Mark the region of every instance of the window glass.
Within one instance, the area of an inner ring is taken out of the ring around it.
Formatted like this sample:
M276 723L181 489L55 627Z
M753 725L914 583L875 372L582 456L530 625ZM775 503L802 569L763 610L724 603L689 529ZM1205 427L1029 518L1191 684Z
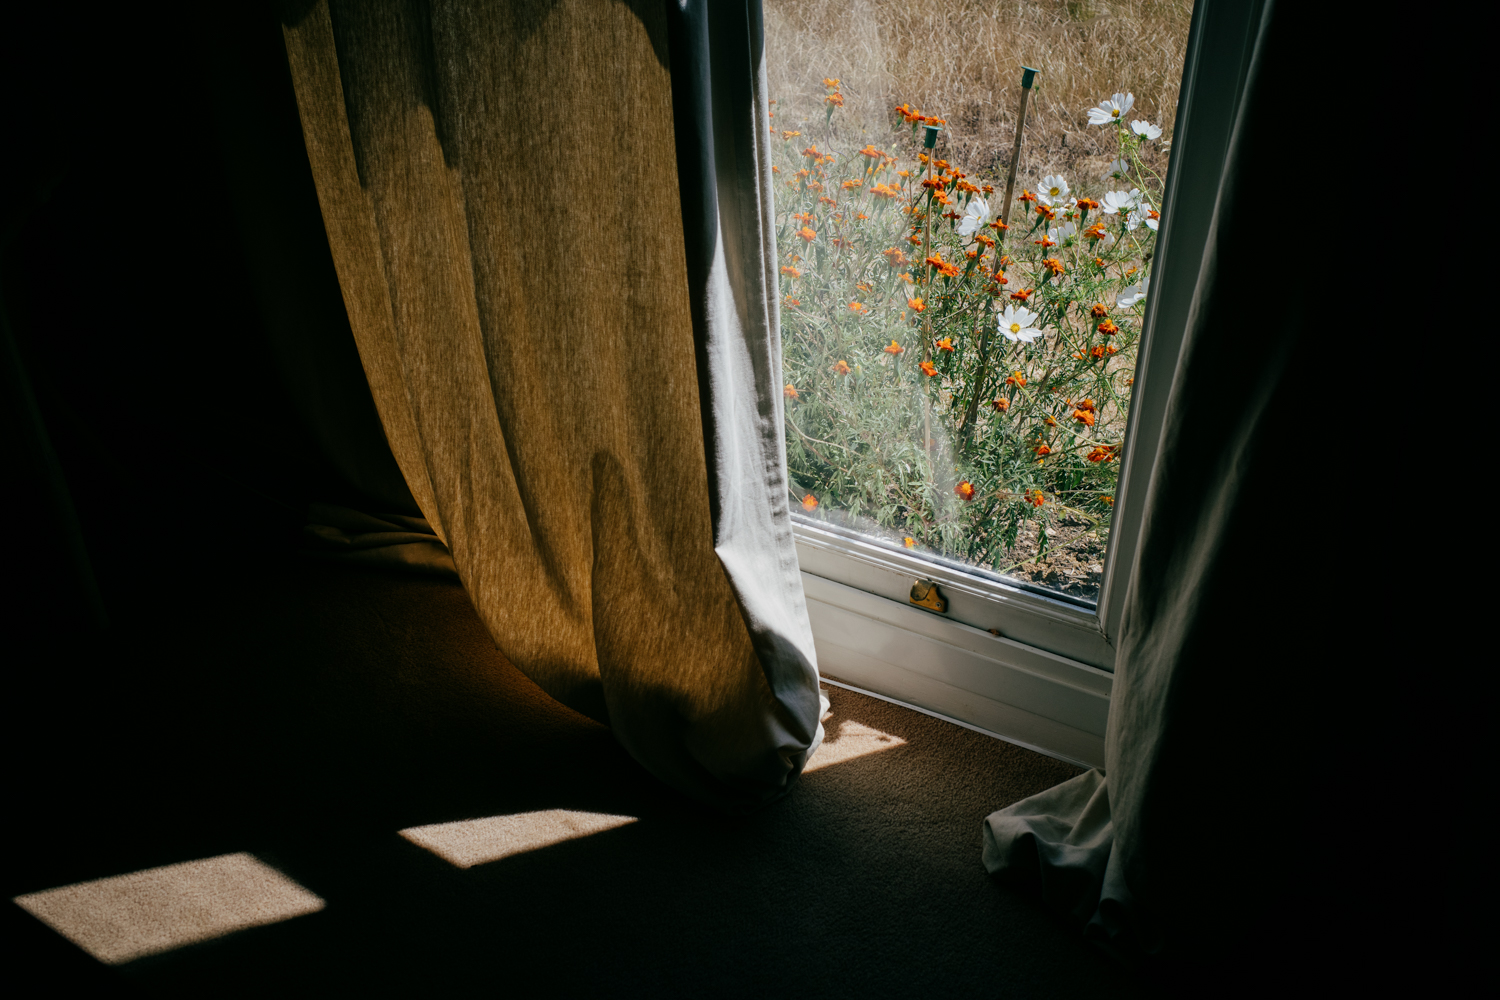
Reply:
M836 3L823 0L765 0L778 234L788 459L796 514L1090 603L1098 596L1142 325L1191 11L1191 3Z

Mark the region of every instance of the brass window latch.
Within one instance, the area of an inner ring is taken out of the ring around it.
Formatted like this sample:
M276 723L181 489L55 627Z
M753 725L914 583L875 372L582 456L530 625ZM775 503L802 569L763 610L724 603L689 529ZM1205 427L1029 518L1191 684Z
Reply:
M909 599L911 604L930 610L942 613L947 611L947 600L941 595L935 582L931 581L915 580L911 589Z

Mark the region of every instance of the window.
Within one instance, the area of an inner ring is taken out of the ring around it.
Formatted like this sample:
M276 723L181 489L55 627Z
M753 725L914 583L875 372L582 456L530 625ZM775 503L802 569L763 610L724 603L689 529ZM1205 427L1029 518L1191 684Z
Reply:
M914 13L905 6L871 4L856 16L819 4L771 0L766 8L781 251L789 465L799 506L795 530L823 673L832 678L1081 762L1100 764L1116 633L1162 419L1258 11L1200 0L1193 10L1169 4L1072 4ZM1004 209L1024 58L1041 71L1029 104L1009 214ZM1083 107L1113 118L1115 92L1133 94L1124 127L1083 124ZM890 95L905 80L939 96ZM939 71L978 83L946 84ZM1173 53L1182 54L1179 94Z

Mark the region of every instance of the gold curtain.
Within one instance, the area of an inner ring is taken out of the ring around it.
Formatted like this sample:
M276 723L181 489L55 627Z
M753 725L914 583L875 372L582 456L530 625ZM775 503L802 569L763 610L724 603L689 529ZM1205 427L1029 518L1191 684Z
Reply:
M620 741L658 777L727 809L749 808L779 794L800 769L812 739L774 695L714 545L676 162L666 17L661 2L336 3L323 0L283 16L284 35L309 155L352 329L389 442L425 518L450 549L464 585L503 652L554 698L612 726Z

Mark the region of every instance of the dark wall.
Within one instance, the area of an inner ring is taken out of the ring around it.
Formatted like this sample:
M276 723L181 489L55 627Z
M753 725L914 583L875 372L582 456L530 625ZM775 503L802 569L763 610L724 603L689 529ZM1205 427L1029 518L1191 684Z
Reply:
M277 558L293 550L307 503L314 498L377 510L416 512L381 432L345 315L317 205L276 18L269 6L162 7L48 5L8 20L2 56L11 115L0 235L0 300L5 322L3 440L5 522L13 533L12 580L25 581L4 603L6 619L32 631L48 622L83 628L137 613L150 591L227 560Z

